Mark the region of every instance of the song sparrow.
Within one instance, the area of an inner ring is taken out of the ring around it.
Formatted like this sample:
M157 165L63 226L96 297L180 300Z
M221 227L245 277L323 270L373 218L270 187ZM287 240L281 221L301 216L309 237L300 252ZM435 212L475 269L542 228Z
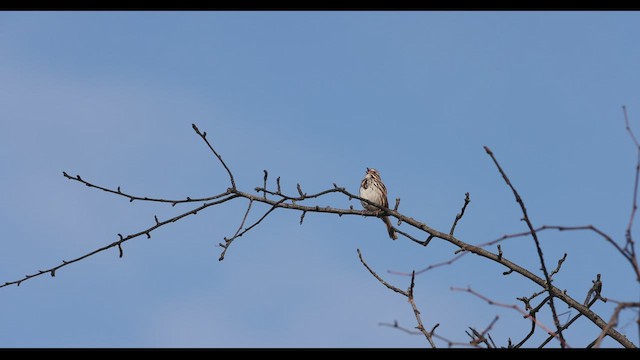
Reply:
M376 169L368 168L365 176L361 183L359 193L361 197L383 207L388 207L387 189L381 179L379 172ZM391 239L396 240L397 236L387 215L381 217L387 227L388 233ZM362 206L369 211L380 212L380 209L365 202L361 201Z

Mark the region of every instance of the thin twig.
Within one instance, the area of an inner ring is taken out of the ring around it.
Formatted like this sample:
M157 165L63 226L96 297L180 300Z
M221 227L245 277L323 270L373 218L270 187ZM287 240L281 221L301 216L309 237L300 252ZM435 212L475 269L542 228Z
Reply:
M492 159L506 183L512 191L516 199L516 201L520 206L523 215L523 219L527 225L533 239L534 240L542 270L546 281L546 287L551 297L549 304L552 314L552 316L558 332L558 336L561 341L561 345L564 349L565 343L553 298L553 293L551 289L551 278L547 270L547 269L541 247L535 230L528 216L525 205L521 197L505 173L491 150L486 146L484 146L485 151Z
M414 280L416 275L412 276L411 283L408 290L404 291L388 283L383 279L374 271L370 268L364 260L362 255L360 249L356 249L361 262L369 272L373 276L382 284L386 287L391 290L407 297L411 305L418 324L417 328L425 337L432 347L432 348L436 348L435 344L430 333L424 328L420 314L420 313L414 300L414 287L415 283ZM436 325L434 329L437 327Z
M233 175L228 167L221 157L210 144L206 137L206 132L202 133L200 131L196 125L192 123L192 126L195 131L205 142L210 149L218 159L228 173L230 180L232 189L236 189L236 186Z
M249 200L249 203L247 209L239 226L236 232L233 236L235 237L238 236L238 235L243 228L245 222L251 209L253 202L253 200Z
M285 199L282 199L275 203L262 217L261 216L258 220L248 227L236 233L233 237L229 238L224 237L225 244L219 244L223 249L219 258L219 262L223 260L229 247L234 240L242 236L260 223L273 211L278 208L279 204L285 201ZM246 214L248 214L248 209ZM244 224L244 219L243 222Z
M446 343L449 348L456 346L475 347L467 342L455 342L435 333L435 329L440 325L436 324L432 329L430 333L433 337L442 341ZM409 329L398 324L395 320L393 324L381 322L377 325L394 328L399 330L410 335L423 335L422 332Z
M429 266L421 270L415 272L416 274L420 274L433 269L436 268L452 264L454 262L467 253L462 253L457 255L453 258L447 261L429 265ZM388 270L388 273L396 275L411 275L410 273L400 272L398 271Z
M176 200L172 199L166 199L145 197L137 196L125 193L121 191L119 186L116 191L114 190L97 185L96 185L85 180L80 177L80 175L76 175L75 177L69 175L63 171L63 176L70 180L76 181L81 183L87 186L87 187L94 188L110 193L128 198L131 203L135 200L154 202L170 203L173 206L180 203L187 203L208 201L217 199L228 195L228 191L217 195L203 198L195 198L195 199L188 197L185 199Z
M422 332L427 340L431 344L432 348L436 348L435 343L434 343L430 333L426 331L423 325L420 313L414 300L414 289L415 281L414 283L415 275L415 271L411 279L411 283L408 292L408 299L412 307L418 324L417 329Z
M567 255L567 253L564 253L563 257L560 259L558 261L556 269L555 269L551 272L549 276L552 277L560 271L562 265L566 259Z
M505 304L494 301L480 294L469 287L463 288L451 287L451 291L461 291L470 293L475 296L478 297L486 302L490 305L513 309L522 314L525 318L529 319L534 322L541 328L550 335L555 334L552 330L548 328L543 324L539 322L536 318L531 316L525 311L516 305L514 304ZM564 347L569 347L567 343L561 338L555 335Z
M409 293L394 286L388 283L383 279L374 271L370 268L364 260L361 253L360 249L357 249L357 251L359 258L361 262L370 273L373 276L382 284L389 289L400 294L404 296L409 297Z
M499 319L499 317L497 314L495 317L485 329L479 334L482 336L487 335L490 330L492 329L495 324Z
M123 255L121 244L127 241L142 235L150 236L150 233L156 229L169 223L175 222L187 216L196 214L203 209L231 200L239 196L234 194L223 199L209 203L206 203L198 207L164 221L155 223L155 225L136 233L128 235L124 237L120 235L119 240L68 261L63 260L61 264L46 270L41 270L36 273L29 275L15 281L6 282L0 286L0 288L15 284L19 286L22 282L39 276L48 273L54 276L59 269L114 247L118 247L119 251L119 258Z
M583 315L579 313L578 313L564 325L563 326L563 330L567 329L572 323L580 317ZM554 337L555 336L551 335L539 346L539 348L543 348L547 343L551 341ZM596 297L595 297L588 303L587 307L589 308L598 300L602 298Z
M598 298L602 299L606 303L607 299L601 297L602 287L601 275L599 272L596 276L596 280L592 280L593 285L588 292L586 298L584 302L585 305L589 303L592 296L595 294L594 300Z
M534 321L532 321L531 324L531 328L528 334L517 344L511 347L514 348L519 348L534 334L535 330L537 327ZM555 337L550 336L550 338L552 338L553 339ZM535 316L532 316L532 318L535 318Z
M634 182L633 203L628 226L625 233L626 241L625 248L624 248L629 260L636 271L637 277L637 281L640 281L640 271L635 250L635 244L632 235L632 229L635 216L638 207L637 205L638 189L640 174L640 145L630 127L626 107L623 105L623 110L626 128L637 150L637 157L635 178ZM639 323L639 332L640 330L640 321Z
M604 337L606 336L609 329L615 327L617 324L620 311L626 308L631 307L640 307L640 302L620 302L616 307L606 327L602 329L599 335L593 344L593 348L598 348L600 345Z
M453 235L454 233L455 228L459 220L464 216L465 210L470 201L469 192L466 192L465 195L464 205L463 206L460 213L456 215L455 219L450 230L449 235Z

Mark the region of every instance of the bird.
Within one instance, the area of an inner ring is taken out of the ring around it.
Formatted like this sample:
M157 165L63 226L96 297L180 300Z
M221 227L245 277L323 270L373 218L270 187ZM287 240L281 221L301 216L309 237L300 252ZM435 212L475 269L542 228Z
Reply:
M378 171L373 168L366 168L366 174L361 183L359 191L360 197L378 205L383 207L388 208L388 204L387 191ZM388 234L391 239L396 240L397 236L395 231L392 226L388 216L385 215L381 217L387 228ZM380 213L382 210L374 206L363 201L360 201L364 209L370 211L374 211Z

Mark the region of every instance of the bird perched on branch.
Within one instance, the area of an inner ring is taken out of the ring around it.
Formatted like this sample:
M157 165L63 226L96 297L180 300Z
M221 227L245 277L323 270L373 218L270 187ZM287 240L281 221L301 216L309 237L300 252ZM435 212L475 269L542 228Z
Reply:
M368 200L380 206L388 208L388 204L387 191L385 186L381 179L379 172L375 169L371 168L367 168L366 174L361 183L359 192L360 197ZM385 224L390 238L396 240L397 236L392 226L388 216L385 215L380 217ZM374 206L363 201L361 201L363 208L369 211L380 213L382 210Z

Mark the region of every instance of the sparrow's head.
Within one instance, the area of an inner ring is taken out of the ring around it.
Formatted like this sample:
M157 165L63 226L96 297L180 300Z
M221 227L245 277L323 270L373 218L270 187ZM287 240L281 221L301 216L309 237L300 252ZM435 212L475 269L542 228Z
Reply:
M371 177L379 179L381 178L379 173L376 169L372 168L367 168L366 175L367 177Z

